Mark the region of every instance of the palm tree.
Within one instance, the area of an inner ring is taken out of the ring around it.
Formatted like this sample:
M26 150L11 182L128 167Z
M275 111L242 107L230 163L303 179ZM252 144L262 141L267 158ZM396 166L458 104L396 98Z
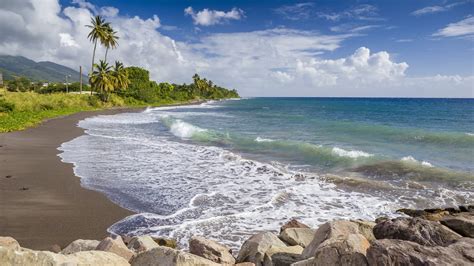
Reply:
M115 84L115 89L127 89L130 82L129 78L128 77L128 73L126 69L124 68L123 63L119 62L120 61L115 61L115 65L113 69L112 74L114 77Z
M94 46L92 58L91 71L89 72L94 72L94 65L97 42L99 40L100 40L102 44L107 37L108 33L107 27L108 28L110 28L110 24L106 22L105 21L101 16L96 16L92 18L91 19L91 25L87 25L85 26L92 29L88 35L89 40L94 43ZM91 90L91 95L92 93L92 88Z
M106 31L107 33L104 40L103 39L102 44L106 47L106 51L104 60L107 61L107 56L109 48L110 49L115 49L118 45L118 41L119 37L115 34L117 34L117 32L113 30L113 28L109 25L106 26Z
M90 76L91 86L96 88L100 90L101 97L103 101L108 101L108 97L110 92L114 90L115 78L112 73L111 67L104 61L100 59L99 64L94 64L94 70Z

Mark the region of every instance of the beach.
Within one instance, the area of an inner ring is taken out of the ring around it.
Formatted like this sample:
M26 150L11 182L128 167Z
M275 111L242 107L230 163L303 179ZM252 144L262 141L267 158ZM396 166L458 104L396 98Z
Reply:
M107 229L110 225L133 213L112 203L101 193L81 187L81 180L73 174L73 164L63 163L57 155L61 151L57 149L61 144L84 134L84 130L76 126L79 121L89 117L104 114L115 114L123 112L133 112L140 109L114 109L102 111L83 112L64 117L48 120L37 127L15 132L0 134L0 235L15 237L23 247L38 249L49 249L52 245L57 244L63 247L72 241L79 238L88 239L100 239L107 235Z

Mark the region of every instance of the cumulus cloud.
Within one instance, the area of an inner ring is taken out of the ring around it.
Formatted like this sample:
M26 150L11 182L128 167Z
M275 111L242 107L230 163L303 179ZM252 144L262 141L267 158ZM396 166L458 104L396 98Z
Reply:
M458 22L449 24L445 27L439 30L435 33L434 32L433 36L442 37L447 37L468 36L472 36L474 33L474 16L470 16Z
M243 18L244 14L243 10L236 8L232 8L229 12L214 10L204 9L196 13L191 6L184 10L185 14L191 16L195 25L208 26L219 24L221 24L230 20L239 20Z
M354 38L358 34L344 33L322 34L316 31L299 30L284 28L276 28L257 31L207 34L192 42L183 42L177 41L161 33L163 28L159 17L155 15L148 18L123 16L114 7L96 7L84 1L76 1L74 5L61 8L57 0L2 0L0 7L0 53L25 56L34 60L50 60L76 69L81 65L87 70L91 66L92 44L86 39L89 29L83 26L89 24L91 15L107 13L107 20L112 23L120 38L119 47L109 52L109 61L120 60L127 64L149 68L152 78L158 81L167 81L179 83L191 81L191 76L196 72L224 86L237 89L244 96L429 96L472 97L473 85L473 77L453 76L413 77L408 76L408 63L398 62L386 51L371 51L364 46L340 58L331 58L346 39ZM104 58L104 49L100 47L95 58Z

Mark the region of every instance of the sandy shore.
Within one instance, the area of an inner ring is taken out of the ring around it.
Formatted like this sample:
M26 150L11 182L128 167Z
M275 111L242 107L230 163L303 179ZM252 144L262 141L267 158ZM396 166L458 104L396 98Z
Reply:
M72 165L61 162L59 157L57 148L63 143L81 135L85 132L76 126L79 121L88 117L103 114L109 114L134 111L123 109L79 113L65 117L50 120L37 127L22 131L0 134L0 236L11 236L18 240L23 247L38 249L47 249L54 244L58 244L63 247L75 239L100 239L106 235L106 229L115 222L133 213L112 203L102 194L81 187L79 178L74 175Z

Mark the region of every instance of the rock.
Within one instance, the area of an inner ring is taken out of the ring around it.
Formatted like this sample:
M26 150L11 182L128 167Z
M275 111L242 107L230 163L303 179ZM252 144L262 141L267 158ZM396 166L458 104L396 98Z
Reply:
M55 244L51 246L50 245L49 251L56 253L60 253L61 251L61 247L59 245Z
M368 265L366 255L367 250L370 246L369 242L363 235L359 234L350 234L340 239L334 238L324 241L318 248L316 252L313 265Z
M370 265L454 265L472 265L474 262L474 239L467 238L463 238L447 247L434 247L424 246L414 242L395 239L384 239L374 241L367 252L367 258Z
M47 251L37 251L25 249L20 250L16 250L8 248L0 247L0 265L4 266L25 265L115 265L120 266L129 264L125 259L112 253L100 251L84 251L68 255L58 254Z
M20 247L19 243L14 238L10 237L0 237L0 247L3 247L15 250L18 250Z
M234 265L236 266L255 266L255 264L250 262L242 262L244 263L238 263Z
M131 265L138 266L180 266L203 265L220 265L204 258L182 251L162 246L140 253L131 260Z
M119 235L115 239L108 237L101 241L96 248L96 250L99 250L113 253L127 260L128 262L134 256L134 252L133 252L127 248Z
M290 245L298 245L304 248L305 247L311 242L314 236L315 230L308 228L286 228L279 236L282 240Z
M143 252L159 246L150 236L137 236L132 238L128 241L128 245L127 247L134 252L137 253Z
M472 215L458 215L454 216L448 216L443 218L440 222L454 231L465 237L469 237L474 238L474 216Z
M61 251L60 252L61 254L65 254L65 255L83 251L88 251L95 250L97 246L98 246L100 242L96 240L87 240L79 239L72 242Z
M291 220L284 224L280 229L280 235L285 229L290 228L310 228L310 227L300 222L295 219L291 219Z
M311 258L303 260L290 264L292 266L313 266L314 264L314 258Z
M160 246L163 246L171 248L177 248L177 241L174 239L163 238L157 237L152 237L155 242Z
M450 211L453 212L457 212L457 210L449 208L447 209L427 209L423 210L405 209L400 209L395 212L398 212L403 213L409 216L417 218L421 218L427 220L434 221L438 221L447 215L450 215Z
M351 222L355 223L358 225L359 233L363 235L369 242L374 240L376 239L373 233L373 228L375 227L376 223L368 221L360 220L351 220Z
M383 222L389 220L389 218L387 217L379 217L375 219L375 223L377 224L381 222Z
M237 262L254 262L257 266L262 265L265 253L271 247L286 247L286 244L279 239L275 234L268 232L265 232L254 235L244 242L240 250L237 258Z
M453 243L462 237L448 228L436 222L426 220L418 218L399 217L394 219L379 223L373 229L374 234L377 239L396 239L412 241L422 245L433 246L446 246Z
M235 259L232 255L230 248L215 241L207 239L203 237L197 236L193 236L189 242L189 249L190 253L207 259L217 263L226 264L235 264Z
M310 244L306 246L302 254L302 259L306 259L308 258L315 257L319 247L324 245L325 247L334 242L347 242L348 238L351 234L360 234L359 228L359 224L353 222L342 220L338 220L334 221L328 222L319 227L316 231L313 239ZM363 246L362 247L357 248L352 246L351 250L357 250L355 251L363 250L369 241L362 235L361 236L366 239L361 241L359 244ZM345 244L358 244L351 241ZM358 235L357 237L352 237L359 239Z
M284 247L273 246L268 249L265 253L264 258L263 265L267 266L271 266L273 265L277 266L282 265L289 265L294 262L298 261L303 250L302 246L297 245Z

